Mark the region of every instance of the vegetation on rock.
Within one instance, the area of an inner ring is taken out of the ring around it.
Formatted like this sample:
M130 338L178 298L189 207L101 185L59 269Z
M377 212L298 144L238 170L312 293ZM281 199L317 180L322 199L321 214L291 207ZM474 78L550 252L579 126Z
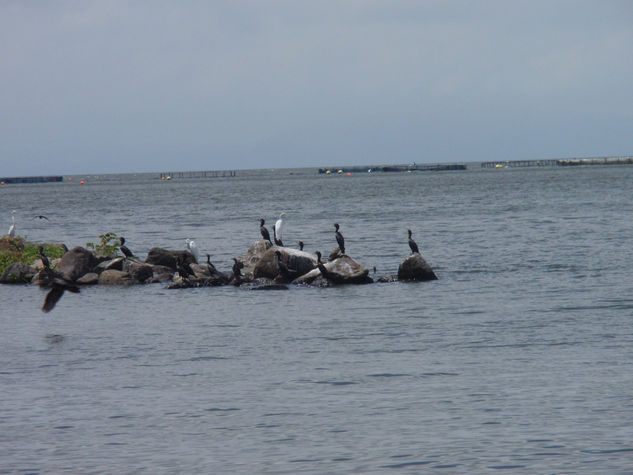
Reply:
M39 253L38 246L42 245L44 249L44 253L51 259L62 257L65 251L61 246L53 244L41 244L26 241L24 237L18 236L11 237L9 236L4 236L0 238L0 274L2 274L8 266L14 262L21 262L25 264L30 265L39 258Z
M120 238L113 232L109 232L99 235L100 242L96 244L92 242L86 243L86 249L93 250L96 255L100 257L113 257L117 256L118 249L120 248Z

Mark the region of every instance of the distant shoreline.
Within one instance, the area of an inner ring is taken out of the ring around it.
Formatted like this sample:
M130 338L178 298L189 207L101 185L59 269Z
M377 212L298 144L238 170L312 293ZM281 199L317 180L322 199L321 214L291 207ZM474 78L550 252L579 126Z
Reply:
M427 163L368 165L354 165L344 166L283 168L269 169L213 170L158 172L132 172L118 174L114 173L34 176L22 176L0 177L0 185L17 184L56 183L72 181L74 177L80 180L92 178L97 181L107 176L128 175L160 180L214 178L226 178L252 176L280 173L292 175L323 174L380 173L444 171L459 171L481 169L527 168L600 166L619 165L633 165L633 156L611 156L609 157L598 157L526 160L503 160L447 163Z

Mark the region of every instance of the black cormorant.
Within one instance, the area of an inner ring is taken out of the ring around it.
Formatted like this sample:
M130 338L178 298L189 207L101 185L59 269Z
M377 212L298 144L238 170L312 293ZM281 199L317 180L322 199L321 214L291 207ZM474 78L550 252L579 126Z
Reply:
M342 255L345 254L345 247L344 238L340 232L339 231L339 224L335 222L334 226L336 231L335 232L335 237Z
M208 254L206 254L208 271L212 275L218 272L217 271L217 270L210 260L210 255Z
M123 254L124 254L125 258L129 258L133 256L132 252L124 245L125 243L125 239L124 237L120 237L120 249Z
M419 253L419 249L417 244L412 238L412 232L409 228L408 230L408 242L410 249L411 247L412 254L415 253Z
M277 262L279 269L279 271L282 277L288 280L292 280L293 278L293 274L286 264L287 263L283 261L281 252L278 249L275 253L275 254L277 258Z
M299 241L298 244L299 246L301 251L303 251L304 245L305 244L301 241Z
M317 266L321 273L325 278L328 273L328 272L321 260L321 252L319 251L315 251L315 253L317 257Z
M264 239L272 243L269 232L265 226L264 227L265 221L262 217L260 220L260 231L263 238Z
M241 285L242 281L242 279L241 270L244 266L243 262L242 262L236 258L233 258L234 262L233 266L232 267L232 277L230 281L231 285L237 286Z
M187 262L185 262L185 258L179 256L177 259L177 271L182 279L186 282L188 282L190 277L195 277L195 274Z
M43 247L39 246L39 252L42 263L44 267L46 278L40 281L40 287L46 287L50 286L51 290L47 294L42 309L45 312L50 312L62 296L65 291L68 291L74 293L79 293L79 289L73 282L66 279L51 269L49 260L44 254Z

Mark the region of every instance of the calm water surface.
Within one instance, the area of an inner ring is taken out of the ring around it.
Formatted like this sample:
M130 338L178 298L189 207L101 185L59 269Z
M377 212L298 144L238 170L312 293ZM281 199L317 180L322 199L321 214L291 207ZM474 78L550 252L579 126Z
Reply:
M224 270L259 237L258 220L264 216L271 225L282 210L289 213L283 238L287 246L303 239L307 250L327 253L336 246L332 224L339 221L349 255L381 275L393 274L407 253L406 228L411 228L425 258L437 271L440 281L416 284L395 283L323 289L295 288L285 292L253 292L238 287L167 290L163 284L125 288L86 288L78 295L65 295L51 314L42 314L43 292L31 286L0 286L0 473L174 473L488 473L625 473L633 467L633 290L631 279L633 220L633 167L509 170L355 176L276 175L164 182L135 176L103 177L85 184L13 185L0 188L1 226L10 227L10 210L15 208L18 233L31 239L81 245L110 230L126 237L130 248L142 258L153 245L181 250L188 236ZM51 221L32 220L36 214L46 214Z

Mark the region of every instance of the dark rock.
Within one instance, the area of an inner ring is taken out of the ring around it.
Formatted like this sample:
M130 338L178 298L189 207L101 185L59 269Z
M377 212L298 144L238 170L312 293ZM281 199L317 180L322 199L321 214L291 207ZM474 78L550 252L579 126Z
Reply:
M37 273L37 270L32 266L19 262L12 262L5 270L0 277L0 284L22 284L31 282L33 278Z
M339 247L338 247L331 251L331 252L328 257L328 262L330 262L335 260L338 258L343 256L343 254L340 249Z
M316 267L316 257L309 253L292 248L273 246L264 252L255 266L253 270L253 274L254 278L264 277L272 279L280 277L280 271L277 260L276 251L281 252L281 257L292 277L287 280L292 280L309 272Z
M364 284L374 282L369 275L369 269L358 263L348 256L344 255L331 262L324 263L324 266L327 271L326 279L336 284ZM321 271L317 268L294 280L293 283L300 284L307 284L318 285L314 281L321 275Z
M130 285L133 283L130 275L126 272L125 272L112 269L103 271L99 276L98 285Z
M212 275L211 274L207 265L202 265L194 263L195 264L190 264L190 267L194 274L196 278L202 278L200 279L208 278Z
M437 276L429 265L419 253L413 253L405 258L405 259L399 267L398 272L398 281L421 281L438 280Z
M126 259L122 257L118 257L113 259L108 259L101 262L96 266L95 270L98 274L106 270L116 270L123 271L124 263Z
M250 290L289 290L289 289L286 285L278 284L270 284L266 285L263 285L251 287Z
M376 282L383 283L397 282L398 280L397 275L393 275L389 276L382 276L376 280Z
M97 266L98 262L93 253L80 246L78 246L65 253L55 268L55 272L60 275L65 279L70 281L74 281L91 271Z
M94 285L98 284L99 278L99 274L93 272L89 272L77 280L77 284L86 285Z
M174 271L177 269L177 259L181 258L184 264L192 264L196 263L195 256L187 250L177 251L167 250L162 248L154 247L149 252L145 262L148 264L168 267Z
M135 282L142 283L153 277L154 273L153 266L130 260L128 260L125 266L125 270L131 277Z
M158 274L154 273L153 277L152 277L145 281L146 284L158 283L162 283L167 282L172 280L173 274L169 273L160 273Z

